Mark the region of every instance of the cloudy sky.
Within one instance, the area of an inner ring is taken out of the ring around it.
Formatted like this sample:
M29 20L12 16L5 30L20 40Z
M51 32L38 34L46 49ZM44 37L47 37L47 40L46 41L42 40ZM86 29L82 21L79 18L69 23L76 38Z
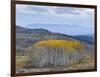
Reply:
M53 32L57 32L71 35L76 35L89 34L93 34L94 32L93 27L94 29L94 9L84 8L68 7L62 7L50 6L28 5L17 4L16 7L16 25L22 26L23 27L27 27L35 29L36 28L42 28L47 29ZM37 25L38 24L40 25ZM46 25L43 25L44 24Z

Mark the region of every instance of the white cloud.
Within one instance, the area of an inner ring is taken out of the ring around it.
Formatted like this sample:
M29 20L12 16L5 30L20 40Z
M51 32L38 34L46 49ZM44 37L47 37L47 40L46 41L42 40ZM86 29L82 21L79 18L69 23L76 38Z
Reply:
M67 17L71 17L80 16L84 16L93 15L93 9L83 8L77 8L67 7L63 7L49 6L43 6L31 5L27 5L17 4L16 6L16 10L21 13L34 14L44 14L54 16L56 16L65 17L63 18Z
M49 6L43 6L31 5L27 5L17 4L16 7L16 11L22 14L26 14L30 16L31 14L31 18L27 19L29 20L33 20L34 22L49 23L62 23L75 24L82 25L88 27L88 24L90 28L92 23L93 26L94 23L93 18L94 20L93 16L94 18L93 13L94 15L94 9L84 8L67 7L63 7ZM33 15L33 19L32 17Z

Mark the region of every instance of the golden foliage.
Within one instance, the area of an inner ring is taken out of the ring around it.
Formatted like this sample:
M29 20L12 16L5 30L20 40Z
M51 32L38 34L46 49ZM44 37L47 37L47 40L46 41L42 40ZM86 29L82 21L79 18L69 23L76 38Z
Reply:
M34 46L39 47L47 47L60 48L66 48L70 50L71 51L73 51L77 49L82 50L85 48L85 44L81 43L80 41L72 40L44 40L46 41L41 41L36 43Z

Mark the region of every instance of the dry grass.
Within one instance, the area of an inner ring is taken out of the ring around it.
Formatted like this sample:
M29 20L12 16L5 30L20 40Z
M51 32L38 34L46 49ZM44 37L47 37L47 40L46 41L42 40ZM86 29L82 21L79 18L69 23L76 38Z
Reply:
M22 68L28 66L29 64L28 65L29 57L27 56L16 56L16 68Z
M81 62L82 63L77 63L67 66L58 67L50 68L27 68L29 69L23 67L30 65L27 63L28 57L26 56L17 56L17 61L16 66L17 64L17 71L20 67L20 71L23 71L24 69L24 73L27 72L44 72L57 71L65 71L74 70L78 70L82 69L80 70L89 69L93 69L95 64L93 63L95 63L93 57L88 56L84 58ZM18 74L18 71L17 72Z

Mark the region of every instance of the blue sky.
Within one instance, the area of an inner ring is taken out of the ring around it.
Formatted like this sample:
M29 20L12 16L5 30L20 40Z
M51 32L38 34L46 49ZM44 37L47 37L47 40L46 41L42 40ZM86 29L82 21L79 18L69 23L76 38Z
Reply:
M23 27L34 28L32 29L41 28L47 29L53 32L56 32L65 34L74 35L78 35L93 34L94 32L94 9L84 8L67 7L63 7L49 6L41 6L33 5L17 4L16 7L16 25L18 25ZM40 25L37 25L38 24Z

